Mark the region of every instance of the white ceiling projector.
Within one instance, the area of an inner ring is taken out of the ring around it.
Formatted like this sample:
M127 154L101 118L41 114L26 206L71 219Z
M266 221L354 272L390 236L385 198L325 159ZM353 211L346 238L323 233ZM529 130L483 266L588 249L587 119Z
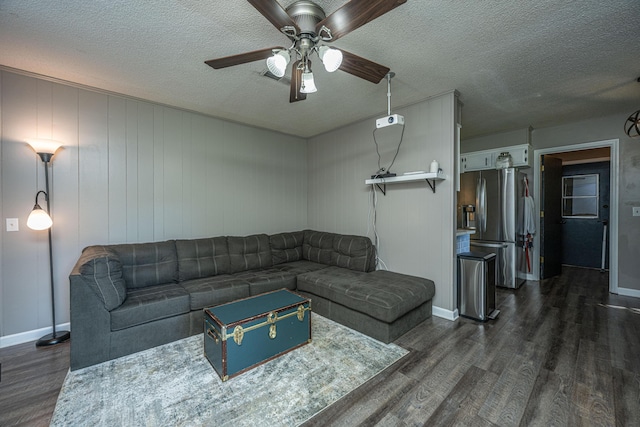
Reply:
M405 121L403 115L394 114L384 117L380 118L376 120L376 127L377 129L389 126L396 125L404 125Z

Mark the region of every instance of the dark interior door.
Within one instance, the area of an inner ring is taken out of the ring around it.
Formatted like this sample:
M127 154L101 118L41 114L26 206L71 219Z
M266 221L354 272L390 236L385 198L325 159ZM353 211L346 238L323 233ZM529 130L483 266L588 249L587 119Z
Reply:
M598 269L608 269L608 260L609 256L607 243L609 231L608 226L605 230L604 224L608 224L609 216L610 170L610 161L567 165L563 166L563 176L578 176L596 174L599 178L598 216L593 218L578 218L564 217L563 238L562 264ZM603 238L605 242L603 255ZM603 257L606 263L602 266Z
M541 189L541 243L540 276L543 279L555 276L561 274L562 264L562 160L548 155L542 156Z

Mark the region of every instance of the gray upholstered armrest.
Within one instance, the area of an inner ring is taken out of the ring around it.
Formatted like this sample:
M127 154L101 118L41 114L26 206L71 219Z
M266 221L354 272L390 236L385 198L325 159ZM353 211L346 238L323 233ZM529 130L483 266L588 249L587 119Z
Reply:
M115 252L103 246L91 246L84 249L82 254L71 274L72 276L79 275L100 300L108 312L120 306L126 298L126 285L122 275L122 266L118 257Z

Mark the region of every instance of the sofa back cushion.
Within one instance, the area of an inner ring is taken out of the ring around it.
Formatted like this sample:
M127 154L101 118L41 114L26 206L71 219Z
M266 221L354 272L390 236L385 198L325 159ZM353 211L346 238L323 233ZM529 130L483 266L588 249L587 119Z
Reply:
M243 237L230 236L226 238L229 252L230 265L231 273L262 268L267 268L273 265L272 260L269 236L265 234L260 234Z
M348 235L336 235L333 240L333 251L331 255L331 259L330 264L336 266L346 268L357 271L368 272L375 270L375 248L368 237Z
M175 245L174 241L148 243L112 245L108 247L117 254L122 266L123 276L128 288L141 288L149 286L176 282L178 265Z
M304 234L301 230L297 232L289 232L277 234L269 236L273 263L273 265L298 261L302 259L303 242Z
M310 230L304 230L303 253L303 259L327 265L331 265L331 261L333 249L333 241L335 234Z
M82 254L78 262L79 266L79 272L92 291L96 294L103 304L106 310L110 311L118 307L123 303L127 296L125 283L122 272L122 266L115 252L103 246L91 246L84 249Z
M178 261L178 280L181 282L188 280L214 276L222 274L226 274L230 272L230 262L226 236L220 237L175 241Z

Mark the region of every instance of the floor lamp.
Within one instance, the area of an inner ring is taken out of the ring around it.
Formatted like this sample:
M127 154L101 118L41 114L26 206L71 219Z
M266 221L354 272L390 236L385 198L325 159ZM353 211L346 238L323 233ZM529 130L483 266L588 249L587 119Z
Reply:
M52 238L51 229L53 222L50 215L50 208L51 194L49 186L49 173L48 175L49 164L54 154L62 144L56 141L48 140L30 140L28 142L44 163L46 191L37 191L35 201L35 205L27 220L27 226L32 229L37 230L47 230L48 234L49 265L52 320L52 333L44 336L36 342L36 346L51 346L66 341L70 338L70 331L56 331L55 300L55 293L53 267ZM38 198L40 194L44 194L46 203L46 212L38 205Z

